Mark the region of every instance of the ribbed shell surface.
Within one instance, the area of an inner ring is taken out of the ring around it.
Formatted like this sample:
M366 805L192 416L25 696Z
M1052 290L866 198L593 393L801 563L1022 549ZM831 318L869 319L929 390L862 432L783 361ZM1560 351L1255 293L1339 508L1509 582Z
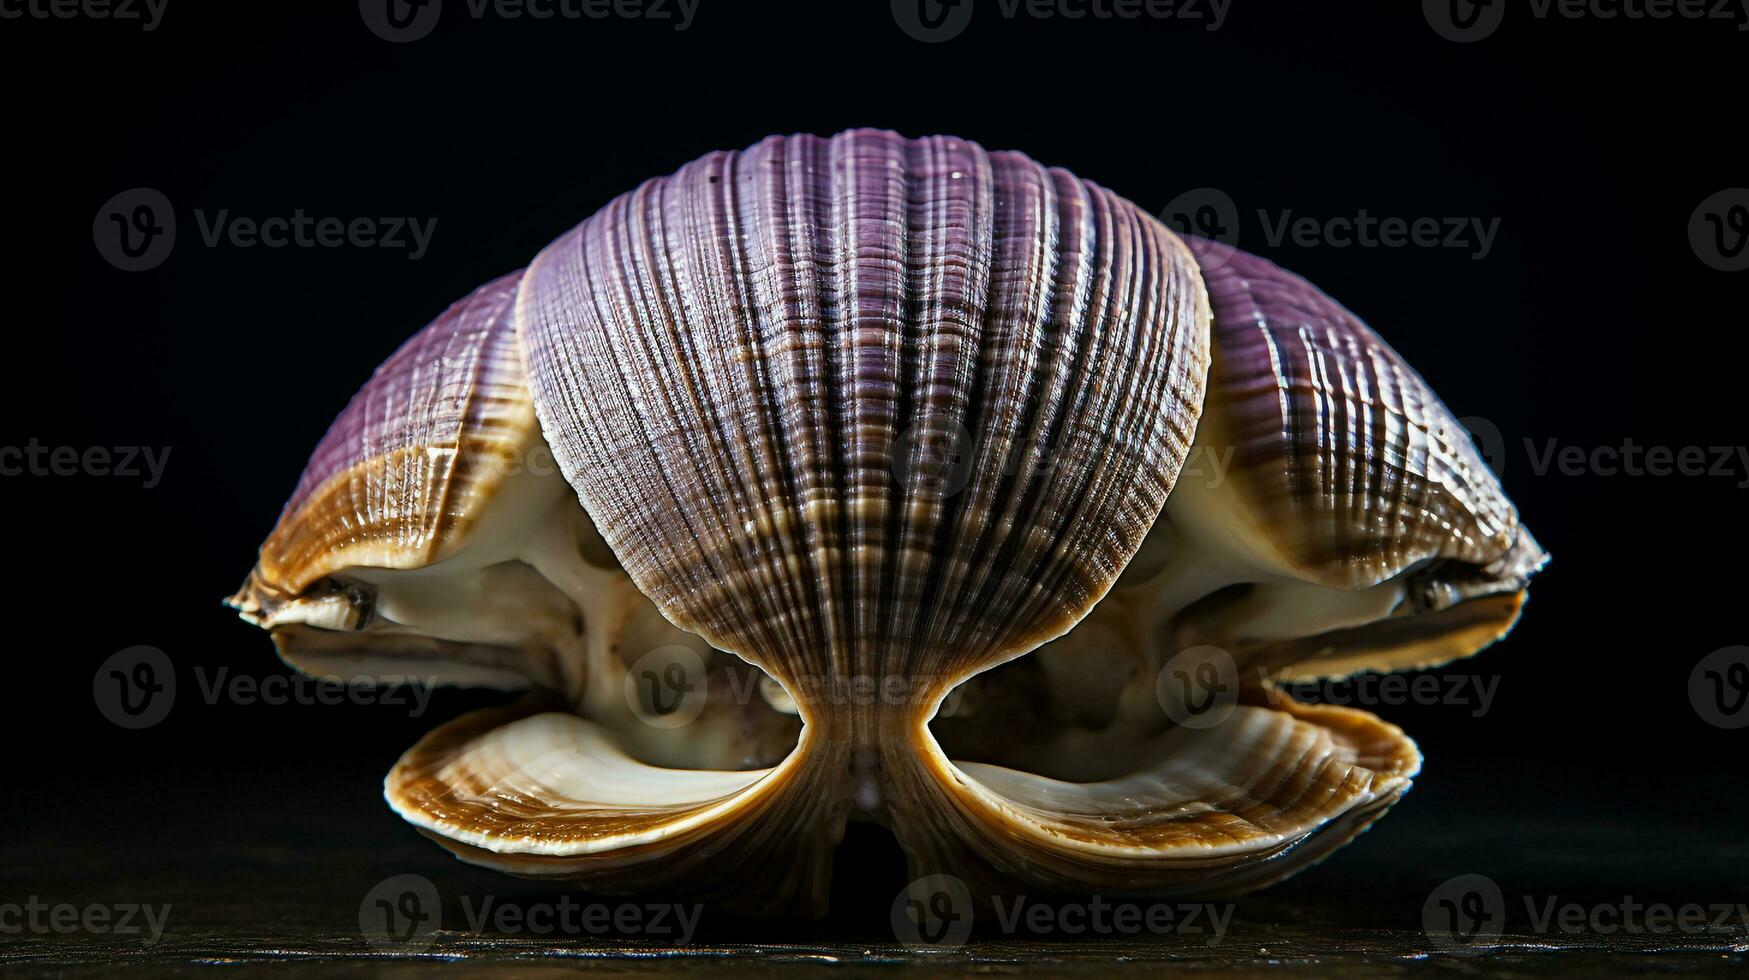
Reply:
M1263 259L1212 241L1191 238L1189 245L1202 261L1214 316L1214 360L1209 379L1209 436L1233 451L1229 473L1250 496L1267 537L1310 578L1335 587L1363 589L1426 559L1446 558L1483 565L1504 557L1519 536L1518 517L1496 478L1481 459L1468 433L1417 372L1360 319L1304 279ZM1521 547L1541 555L1527 535Z
M262 551L253 580L269 588L294 594L320 577L346 566L418 567L439 559L469 531L504 470L496 464L535 435L535 421L510 313L521 273L512 273L475 290L410 339L376 370L321 439Z
M1105 593L1159 513L1195 431L1208 363L1206 296L1189 250L1163 226L1115 194L1015 153L990 154L964 140L854 130L832 138L772 137L742 152L717 152L621 197L546 249L529 268L516 313L541 424L567 478L634 581L674 622L792 682L858 675L951 679L1052 637L1071 626Z

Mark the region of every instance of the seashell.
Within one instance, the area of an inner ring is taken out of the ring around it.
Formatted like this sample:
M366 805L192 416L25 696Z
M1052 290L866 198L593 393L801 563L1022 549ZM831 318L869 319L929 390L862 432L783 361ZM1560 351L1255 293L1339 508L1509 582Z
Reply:
M618 198L510 275L454 305L385 363L325 436L234 605L298 667L370 675L422 671L446 682L535 691L515 705L460 717L404 754L384 787L395 811L465 860L524 876L571 879L598 891L685 894L772 914L823 912L834 849L849 818L886 823L909 855L913 877L952 873L985 899L1017 890L1230 895L1274 882L1349 840L1405 793L1421 759L1402 731L1360 710L1294 703L1274 680L1436 664L1474 651L1509 630L1543 556L1458 425L1422 380L1359 320L1296 276L1215 243L1181 239L1128 201L1068 173L957 139L854 130L831 138L772 137L744 151L711 154ZM1202 650L1228 672L1221 718L1183 716L1156 689L1175 661ZM1197 453L1231 456L1218 482L1185 470Z

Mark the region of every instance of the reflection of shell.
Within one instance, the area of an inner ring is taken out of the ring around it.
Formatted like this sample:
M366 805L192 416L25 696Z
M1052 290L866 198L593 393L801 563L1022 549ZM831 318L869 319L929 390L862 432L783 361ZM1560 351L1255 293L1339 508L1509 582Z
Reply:
M1470 652L1508 629L1541 555L1437 398L1365 326L1302 281L1240 252L1198 271L1197 251L1124 200L1061 171L954 139L858 133L769 139L741 153L715 153L619 198L508 277L458 304L382 367L324 441L236 603L300 666L423 667L450 681L557 692L446 724L405 755L386 785L394 808L464 858L520 874L573 878L600 890L688 892L774 913L823 907L833 848L851 812L892 826L920 874L951 872L982 896L1032 889L1230 894L1274 881L1348 840L1405 791L1420 759L1402 732L1360 711L1296 704L1257 678L1436 662ZM1199 643L1229 659L1220 717L1197 724L1162 708L1154 683L1178 651ZM1230 450L1228 479L1178 478L1188 453Z

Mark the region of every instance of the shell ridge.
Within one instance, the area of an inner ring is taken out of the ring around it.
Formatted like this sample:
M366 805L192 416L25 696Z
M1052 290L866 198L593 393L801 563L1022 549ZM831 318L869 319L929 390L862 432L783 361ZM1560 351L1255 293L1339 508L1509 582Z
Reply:
M1019 275L1029 302L1015 303L1008 327L998 330L997 337L1008 336L1021 353L1017 363L1010 366L1012 389L1012 437L1005 442L1002 469L991 490L984 525L965 553L975 558L999 556L1007 549L1021 546L1020 536L1012 531L1048 447L1039 432L1048 422L1047 402L1063 346L1050 321L1060 262L1057 188L1043 167L1017 154L992 154L993 173L998 162L1025 176L1020 182L1031 192L1027 218L1010 231L1028 257ZM984 602L1001 589L1004 561L975 560L973 572L959 583L961 592L948 604L959 609L951 622L943 620L940 630L963 636ZM993 295L986 308L1001 311L1006 283L991 275ZM1012 196L998 202L996 220L1021 214ZM977 650L951 651L961 658L977 655ZM975 471L973 493L986 474Z
M827 442L820 449L819 460L832 468L829 484L834 494L832 530L840 546L853 553L856 544L853 467L849 456L856 451L843 402L831 396L849 391L853 415L857 386L845 382L852 372L844 357L849 345L841 343L842 308L839 302L844 285L840 262L838 198L830 192L834 176L833 142L813 136L802 136L785 142L785 172L791 204L783 218L801 231L789 237L805 246L806 267L799 262L788 279L803 319L812 318L820 343L820 387L825 399L821 415ZM827 649L826 673L836 677L848 674L858 641L858 564L849 553L832 567L828 585L837 598L834 641Z
M593 366L609 375L588 386L592 401L607 397L627 420L623 432L647 433L658 416L644 406L633 377L640 365L620 352L650 358L643 343L631 343L641 331L620 321L621 309L632 310L633 278L623 262L629 250L615 245L612 227L628 234L635 222L634 195L646 192L652 181L631 194L624 195L584 226L583 246L578 256L577 280L589 294L598 329L543 332L585 343L581 357L556 361L568 398L574 398L586 387L567 373L566 365L576 365L587 372ZM603 522L601 531L642 589L645 577L663 567L657 558L663 545L672 548L675 542L662 534L674 523L661 521L661 512L651 510L656 501L636 490L638 483L655 483L673 500L683 499L673 480L685 467L656 467L642 479L593 480L581 471L566 474L574 485L606 486L612 498L620 500L615 510L645 515L643 520ZM694 514L688 508L668 508L691 549L682 552L696 560L666 563L699 592L720 592L725 576L720 557L707 548ZM660 612L677 625L701 632L709 642L721 630L718 622L700 622L688 609L659 601ZM615 446L614 425L580 404L572 416L596 433L596 445ZM582 454L603 473L617 471L617 465L586 448ZM734 619L742 619L743 611L737 603L712 604ZM592 289L591 268L602 268L608 289ZM715 574L715 583L700 574L705 568ZM591 254L605 255L607 261L590 262ZM564 432L567 442L576 441L576 433ZM633 554L627 555L622 545L631 545Z
M855 431L854 456L858 466L852 505L857 516L857 564L857 624L852 652L852 675L877 674L881 664L881 612L891 594L887 568L897 515L892 512L892 441L894 423L904 410L906 365L902 343L902 267L904 244L904 189L901 175L895 179L892 146L866 133L843 133L833 138L834 180L844 180L832 196L846 202L842 243L845 253L849 306L842 323L856 357L851 389L854 418L846 427Z
M930 600L922 646L935 652L938 662L930 674L955 673L952 663L969 652L949 646L964 642L968 619L990 567L976 560L987 549L991 535L1001 536L994 517L1006 499L1013 478L1007 471L1013 452L1013 432L1023 417L1026 393L1021 384L1035 362L1033 347L1020 338L1026 318L1037 311L1037 304L1005 302L1039 280L1031 274L1042 245L1027 219L1037 216L1032 208L1021 212L1014 194L1004 194L1012 163L996 154L980 153L975 163L978 169L976 185L988 199L978 234L988 245L975 308L983 327L975 364L977 382L972 387L972 410L965 429L974 456L960 497L980 504L957 508L951 528L944 529L946 547L935 578L923 591Z
M1129 433L1123 425L1125 396L1150 374L1140 356L1148 338L1146 324L1131 316L1141 287L1140 252L1127 210L1106 190L1090 184L1090 190L1101 205L1105 247L1100 267L1112 271L1098 280L1098 291L1090 305L1092 325L1116 367L1129 368L1112 377L1089 377L1079 415L1083 422L1071 428L1077 441L1090 442L1099 437L1105 451L1087 447L1094 462L1085 469L1065 474L1073 483L1060 497L1069 503L1068 513L1058 519L1059 527L1081 527L1084 533L1099 530L1100 521L1086 520L1089 514L1110 514L1108 499L1119 470L1127 463ZM1100 558L1098 542L1059 534L1041 554L1038 571L1044 587L1033 590L1034 602L1024 606L1022 621L1030 620L1041 603L1057 600L1068 587L1076 597L1089 593L1079 561L1082 556ZM1051 482L1061 480L1065 467L1052 468ZM1079 450L1065 447L1065 455L1078 456ZM1106 578L1115 578L1116 570L1110 570Z
M1110 283L1092 270L1111 268L1114 248L1109 204L1092 184L1083 184L1082 191L1089 210L1088 264L1077 271L1086 277L1085 290L1070 315L1074 317L1074 336L1081 340L1071 352L1065 393L1051 430L1059 436L1052 441L1051 452L1056 458L1040 475L1040 484L1024 524L1036 534L1064 529L1068 525L1063 502L1074 500L1085 487L1086 469L1061 465L1061 460L1104 455L1097 450L1110 448L1090 446L1088 423L1096 421L1105 380L1096 376L1094 366L1105 362L1113 345L1102 311L1110 300ZM1015 612L992 640L998 644L1018 638L1022 630L1037 629L1030 619L1057 597L1045 585L1046 575L1055 570L1053 554L1059 548L1048 545L1033 548L1031 558L1008 573L1017 588L1011 607ZM1050 535L1061 542L1060 533Z
M466 442L476 398L479 393L479 381L485 367L474 344L461 344L459 355L455 353L460 334L474 335L479 327L469 325L469 316L475 311L465 310L462 317L463 328L447 338L442 359L446 365L457 356L465 362L463 389L457 415L462 421L456 433L452 452L442 466L443 474L434 487L426 485L426 481L416 481L413 485L422 487L421 497L433 502L421 504L426 517L426 526L422 532L428 561L437 550L440 531L437 514L448 515L452 492L459 481L462 471L470 467ZM413 418L429 419L436 416L436 409L428 409L423 413L414 408ZM430 385L431 389L426 396L428 404L437 401L443 392Z
M482 424L475 438L488 443L507 426L491 424L484 408L474 417L452 412L419 419L395 409L410 406L424 388L428 399L446 377L441 350L451 343L487 347L502 343L504 300L521 273L503 275L452 304L381 363L320 438L259 555L257 587L291 596L338 567L339 556L356 546L380 548L370 561L402 567L431 560L467 532L472 517L456 494L478 491L493 474L471 469L452 474L426 450L430 442L461 444L450 429ZM407 496L409 489L426 486L425 473L453 484L452 505L438 511L428 505L429 495ZM496 385L511 385L521 380L518 373L499 379L499 362L481 360L476 379L490 372ZM445 467L453 463L454 453L440 457Z
M898 371L886 436L894 447L894 461L903 451L907 476L916 474L924 464L929 432L917 424L922 348L919 337L922 328L914 314L911 252L916 245L910 231L915 204L913 197L917 189L910 173L908 148L882 141L884 167L897 178L888 182L890 225L895 234L890 246L894 259L887 269L893 312L892 338L896 344ZM882 584L879 608L884 618L873 649L874 665L857 671L881 677L890 676L894 642L903 612L899 607L904 565L908 558L906 529L910 524L908 484L896 478L887 484L886 525L882 532ZM903 446L899 442L908 432L912 438Z
M922 404L934 407L939 421L933 429L947 437L949 447L969 456L977 447L958 445L959 436L976 429L975 396L982 394L984 334L988 277L978 274L989 267L993 213L988 196L988 161L976 144L937 137L910 144L917 161L911 180L930 215L921 223L923 251L910 257L908 273L925 281L912 292L912 318L923 330L926 396ZM928 643L926 629L939 603L942 580L960 558L953 545L955 529L966 512L983 505L971 488L945 495L935 480L918 481L915 468L907 485L908 511L921 504L928 516L908 534L927 558L914 572L912 590L895 601L909 616L899 637L904 644L903 675L908 678L934 671L943 652ZM920 430L931 431L926 416L915 423Z
M1264 260L1214 243L1196 241L1197 251L1227 258L1209 273L1210 291L1218 300L1225 352L1218 370L1223 415L1229 419L1234 455L1230 469L1267 523L1266 531L1285 544L1308 579L1365 589L1428 557L1447 557L1484 565L1513 547L1518 516L1446 407L1418 372L1357 316L1300 277ZM1320 510L1333 517L1317 524Z
M628 279L638 287L628 293L626 312L637 318L627 329L646 359L640 381L661 377L664 366L678 377L679 385L644 384L678 439L676 447L689 465L681 466L673 459L658 467L683 511L696 514L698 521L687 520L706 546L707 560L721 584L716 593L728 600L716 607L731 607L760 645L757 663L787 662L795 650L786 631L774 629L781 617L779 604L790 598L788 582L775 580L755 537L745 532L728 509L734 497L745 497L737 467L722 467L730 479L711 481L705 467L727 456L732 442L712 396L717 378L714 355L731 345L714 342L713 333L735 318L692 309L690 292L682 287L689 278L709 279L694 267L721 239L710 234L710 222L697 220L696 178L719 164L729 154L713 154L684 168L672 178L650 183L638 209L638 221L627 225L622 260L630 263ZM678 495L666 477L669 470L678 471L684 482ZM668 219L670 206L683 212L672 231ZM750 589L733 588L736 582L758 583ZM640 329L640 323L660 325L656 331ZM701 352L694 342L700 337L706 342ZM712 493L713 484L727 493Z
M789 646L790 681L816 673L815 653L825 651L828 658L837 644L837 598L832 581L833 528L814 519L806 502L823 503L820 476L823 443L817 429L825 413L818 411L819 387L813 358L820 348L817 318L812 320L798 307L802 290L784 259L795 255L784 232L790 199L785 162L789 140L770 140L729 161L727 180L734 203L729 215L736 223L724 241L740 266L753 274L735 278L740 300L752 323L745 339L751 376L756 378L748 405L760 423L744 426L740 436L750 446L759 445L761 432L772 440L763 447L764 471L775 473L778 495L759 504L768 515L773 504L782 512L781 532L773 535L786 566L807 565L813 574L801 576L797 587L808 596L802 611L812 626L804 638L802 626L777 632L807 640L807 647ZM776 392L789 389L807 393L790 413L777 403ZM743 169L755 192L749 197L741 193ZM760 249L757 262L749 250Z
M1103 331L1119 334L1129 368L1108 389L1091 435L1110 450L1098 453L1085 485L1071 497L1078 505L1067 526L1082 529L1079 540L1058 539L1052 559L1051 587L1041 595L1074 595L1078 607L1089 608L1104 596L1159 514L1185 460L1190 440L1185 433L1198 415L1207 360L1204 324L1198 315L1201 284L1189 255L1169 232L1110 191L1094 188L1106 200L1113 226L1113 274L1100 320ZM1083 553L1107 564L1099 567L1078 559Z
M781 414L759 394L768 389L772 365L762 346L760 311L744 292L749 278L738 205L733 202L738 155L721 154L687 167L664 184L664 196L673 196L678 220L670 222L681 241L669 251L677 297L686 303L685 329L674 332L677 358L702 367L703 381L693 374L692 392L711 450L699 456L704 460L732 458L734 465L719 466L720 482L730 499L722 502L710 494L724 534L734 542L742 574L753 584L749 614L756 616L771 647L760 656L784 664L787 675L806 659L797 639L801 631L776 628L788 610L806 620L814 617L813 591L807 577L780 574L794 562L798 548L792 538L793 519L782 502L798 494L791 454L783 447L788 435ZM726 418L715 394L726 390L734 398ZM775 497L750 481L775 480L780 491ZM774 454L771 447L750 435L762 431L778 442ZM730 360L741 360L740 375L748 383L736 384ZM725 295L713 284L726 280L733 295ZM774 528L763 548L758 529Z
M862 274L858 258L858 212L847 202L860 201L850 134L841 134L815 145L815 156L821 162L816 182L825 186L826 219L821 230L827 239L823 254L830 257L828 349L849 352L838 376L847 380L848 397L831 411L840 416L839 431L854 435L841 441L846 499L843 518L850 550L849 568L851 637L848 660L837 668L842 676L857 672L864 649L877 639L875 623L883 583L882 566L892 452L882 411L891 412L892 379L897 377L897 359L889 327L865 326L858 286Z
M808 565L813 572L801 577L799 588L809 594L805 609L814 625L809 649L791 649L791 678L815 670L809 651L830 648L834 641L834 597L826 554L833 544L806 512L805 500L819 498L819 436L814 432L821 413L812 407L817 391L808 379L813 373L804 344L809 326L804 314L787 301L776 283L785 273L784 255L792 255L783 215L769 215L789 207L783 158L790 140L771 140L728 162L730 187L741 187L744 164L749 182L765 189L748 201L738 200L731 215L737 224L728 242L745 269L755 268L748 248L764 247L763 274L735 281L753 325L749 332L749 357L760 381L750 401L763 421L759 430L771 438L764 451L782 492L760 505L769 514L773 503L782 511L782 534L774 535L788 565ZM784 391L800 395L790 412L777 402ZM787 347L782 357L773 357L773 343ZM749 443L759 443L756 432L742 432Z
M1093 226L1086 186L1063 171L1052 169L1045 172L1053 191L1057 214L1051 281L1046 300L1048 314L1039 326L1044 340L1028 409L1031 449L1024 457L1002 522L1013 530L1005 535L989 565L995 580L987 592L991 618L1014 618L1027 590L1026 570L1019 566L1021 553L1031 544L1028 528L1038 527L1037 514L1045 499L1058 442L1073 399L1073 388L1086 347L1084 313L1093 275ZM978 635L976 654L982 660L994 638Z

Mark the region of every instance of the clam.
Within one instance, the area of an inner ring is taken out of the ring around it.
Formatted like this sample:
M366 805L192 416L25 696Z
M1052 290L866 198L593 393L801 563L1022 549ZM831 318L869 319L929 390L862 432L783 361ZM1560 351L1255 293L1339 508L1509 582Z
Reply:
M531 877L574 880L596 891L683 894L774 915L823 912L834 850L850 818L885 823L906 850L914 877L952 873L983 898L1023 891L1231 895L1279 880L1353 838L1407 791L1421 758L1402 730L1360 710L1296 703L1276 682L1437 665L1473 653L1510 630L1543 555L1453 416L1409 366L1360 320L1300 278L1221 244L1179 237L1125 199L1068 173L957 139L854 130L830 138L773 136L742 152L713 153L616 199L514 272L458 301L381 366L325 435L233 605L300 670L371 677L417 675L532 694L442 725L405 753L385 782L390 806L465 861ZM1169 689L1187 677L1224 702L1218 716L1184 711Z

